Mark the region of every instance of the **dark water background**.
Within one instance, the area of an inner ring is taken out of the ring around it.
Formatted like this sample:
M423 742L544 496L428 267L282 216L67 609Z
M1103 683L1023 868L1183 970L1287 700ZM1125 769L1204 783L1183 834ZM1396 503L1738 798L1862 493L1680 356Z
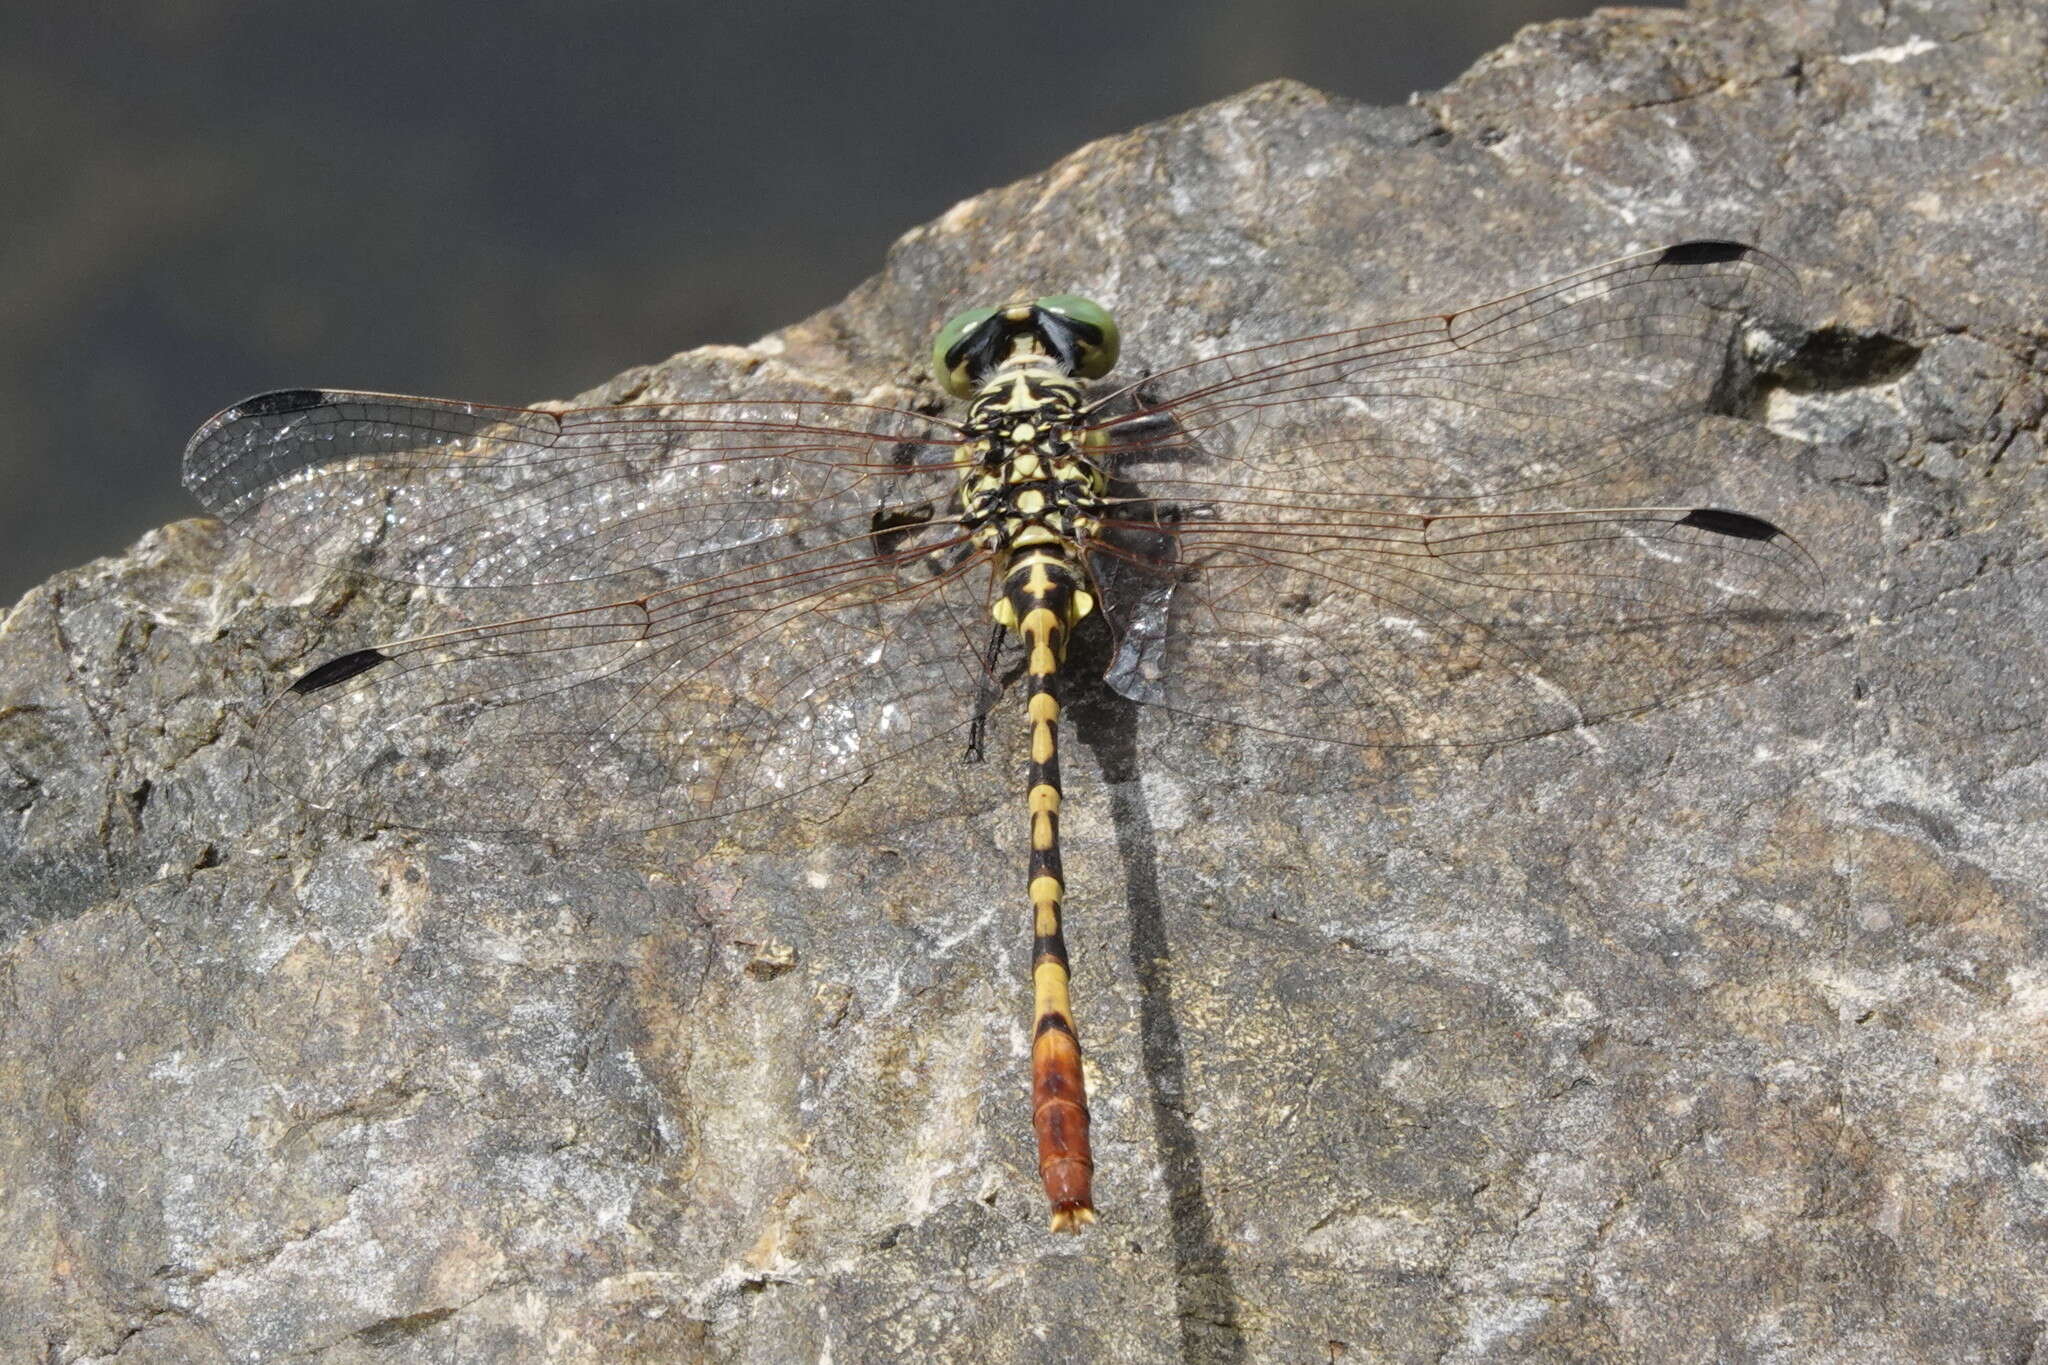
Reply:
M1265 3L663 4L640 0L455 5L432 0L311 6L205 0L151 0L119 6L46 7L0 26L0 605L54 571L121 548L144 528L196 512L176 481L182 441L214 409L265 388L327 385L519 402L572 394L626 367L709 341L746 342L832 302L877 268L890 240L972 194L1038 170L1082 143L1284 76L1378 104L1442 84L1525 23L1589 11L1569 0L1269 0Z

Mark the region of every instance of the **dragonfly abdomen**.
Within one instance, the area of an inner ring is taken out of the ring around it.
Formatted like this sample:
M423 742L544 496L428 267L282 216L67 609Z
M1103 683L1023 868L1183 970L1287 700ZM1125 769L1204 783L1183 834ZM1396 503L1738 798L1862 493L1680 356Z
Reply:
M1094 1220L1089 1121L1078 1039L1069 996L1070 969L1062 926L1064 883L1059 843L1058 674L1072 629L1093 608L1093 599L1065 543L1053 542L1025 549L1011 560L995 619L1016 631L1026 645L1027 715L1031 728L1027 783L1031 828L1028 887L1034 922L1032 965L1035 1004L1032 1039L1033 1115L1042 1181L1052 1210L1050 1225L1054 1231L1074 1231Z

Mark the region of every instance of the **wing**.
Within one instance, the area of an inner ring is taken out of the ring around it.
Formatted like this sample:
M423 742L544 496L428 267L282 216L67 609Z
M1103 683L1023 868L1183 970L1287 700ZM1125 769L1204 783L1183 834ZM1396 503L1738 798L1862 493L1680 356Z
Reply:
M997 687L983 663L989 577L951 518L953 426L909 411L815 402L715 402L547 412L338 391L286 391L241 403L205 424L187 448L187 483L231 525L266 546L411 583L524 592L455 594L446 630L351 651L308 672L265 710L259 740L263 773L314 805L393 825L481 834L598 837L732 814L874 765L968 723Z
M730 816L877 765L968 724L998 687L983 663L988 587L985 558L901 549L879 554L817 530L779 536L776 555L637 598L454 629L350 652L306 674L270 707L261 726L262 770L316 806L400 826L499 836L545 833L574 841Z
M906 410L814 401L706 402L547 411L486 406L450 400L327 390L288 390L258 396L219 413L198 429L185 450L185 483L200 501L243 535L284 554L353 566L393 580L445 587L523 587L639 577L643 586L715 575L730 552L773 545L794 528L833 527L854 535L888 503L907 510L951 492L946 465L960 432L952 423Z
M1090 553L1118 648L1107 681L1129 697L1204 718L1310 739L1389 747L1496 743L1650 708L1754 676L1827 627L1825 583L1810 555L1768 519L1709 506L1716 472L1759 436L1755 425L1714 417L1744 392L1754 331L1788 315L1793 298L1785 267L1751 247L1694 242L1610 263L1470 309L1261 347L1155 375L1144 391L1184 385L1182 396L1097 420L1097 440L1116 476L1117 512Z

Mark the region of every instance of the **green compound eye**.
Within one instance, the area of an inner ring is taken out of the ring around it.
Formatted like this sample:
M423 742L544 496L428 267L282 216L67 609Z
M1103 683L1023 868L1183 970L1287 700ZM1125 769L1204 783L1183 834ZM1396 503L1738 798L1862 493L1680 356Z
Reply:
M951 353L973 332L1000 310L990 307L966 310L952 318L937 332L932 349L932 373L942 387L955 396L963 398L972 396L974 385L966 367L967 356L952 357Z
M1088 299L1072 295L1056 295L1034 300L1037 307L1074 325L1078 377L1091 380L1101 378L1112 369L1119 355L1120 334L1112 315L1100 305Z

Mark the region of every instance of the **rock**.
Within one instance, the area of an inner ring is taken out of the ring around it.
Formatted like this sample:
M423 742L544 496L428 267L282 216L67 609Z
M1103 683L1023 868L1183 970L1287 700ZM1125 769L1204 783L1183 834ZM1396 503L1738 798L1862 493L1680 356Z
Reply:
M205 522L183 522L30 593L0 625L0 913L7 937L0 1155L6 1186L0 1356L65 1361L879 1359L2007 1359L2038 1349L2048 1115L2043 976L2043 504L2044 123L2039 10L1954 0L1885 7L1730 2L1541 25L1409 109L1363 109L1284 82L1100 144L909 233L849 301L748 349L714 348L623 375L587 402L802 386L903 401L932 328L958 308L1016 291L1089 293L1117 309L1133 364L1155 368L1248 336L1455 306L1635 249L1696 236L1759 239L1800 269L1807 326L1727 463L1722 500L1788 524L1822 564L1850 635L1749 686L1355 792L1287 772L1236 773L1165 724L1120 731L1077 706L1065 816L1076 999L1091 1074L1102 1223L1079 1241L1045 1235L1025 1103L1024 820L1010 767L919 760L833 798L819 819L699 848L664 838L572 851L396 832L309 814L251 778L251 713L298 670L386 631L416 606L402 591L264 555Z

